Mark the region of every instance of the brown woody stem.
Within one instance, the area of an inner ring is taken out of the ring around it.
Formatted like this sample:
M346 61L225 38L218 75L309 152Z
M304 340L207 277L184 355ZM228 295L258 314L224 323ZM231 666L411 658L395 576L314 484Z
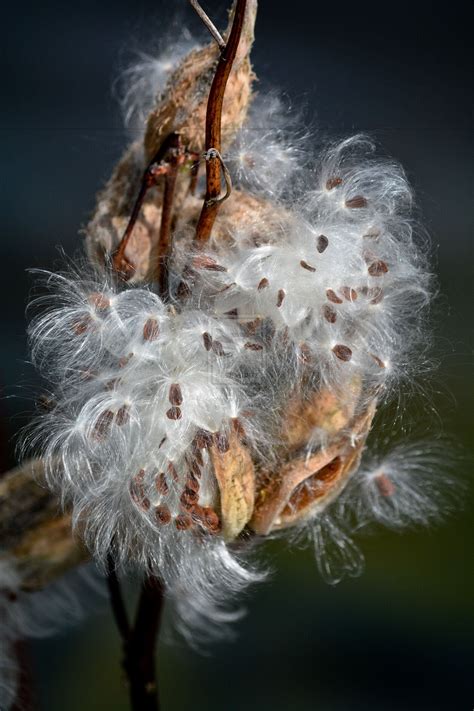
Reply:
M206 195L196 230L196 242L201 243L207 241L210 237L220 204L218 199L221 191L221 128L223 101L227 83L238 48L244 23L247 0L237 0L234 15L232 26L226 45L221 54L210 90L207 107L206 120Z
M114 567L113 559L109 557L107 578L111 605L116 623L122 639L123 655L123 667L129 683L131 707L133 711L159 711L158 686L156 676L155 649L159 631L164 603L164 589L160 581L155 577L151 575L144 579L134 625L130 626L119 580Z

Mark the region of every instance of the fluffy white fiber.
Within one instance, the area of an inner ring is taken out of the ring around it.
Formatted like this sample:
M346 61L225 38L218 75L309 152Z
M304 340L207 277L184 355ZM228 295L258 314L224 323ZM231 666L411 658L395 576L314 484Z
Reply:
M210 447L224 453L234 432L243 437L259 467L274 463L288 398L304 381L307 392L325 388L348 397L356 390L360 408L390 392L406 378L413 377L429 340L425 325L431 289L425 242L414 239L411 213L412 195L402 169L394 162L377 158L372 141L361 135L325 147L311 160L309 139L287 129L283 113L273 99L262 100L226 156L235 184L276 205L274 221L253 216L251 230L242 221L234 225L231 244L211 245L208 250L176 255L171 271L186 263L194 267L187 299L165 303L150 286L119 285L110 276L82 269L64 274L43 274L48 292L36 299L29 333L33 360L48 380L55 402L52 410L40 415L25 444L47 461L49 482L71 506L92 552L102 562L111 551L119 563L133 562L160 575L178 606L182 627L201 624L205 614L220 625L229 618L224 604L259 576L221 536L216 506L220 496L210 460ZM433 460L421 466L422 455L417 450L414 462L400 452L380 467L356 473L339 502L305 526L314 540L318 566L327 580L358 573L363 559L350 539L351 532L372 517L391 526L433 519L439 504L431 482ZM167 68L154 60L134 70L128 115L141 115L137 103L155 93ZM309 454L327 443L317 431L305 450Z

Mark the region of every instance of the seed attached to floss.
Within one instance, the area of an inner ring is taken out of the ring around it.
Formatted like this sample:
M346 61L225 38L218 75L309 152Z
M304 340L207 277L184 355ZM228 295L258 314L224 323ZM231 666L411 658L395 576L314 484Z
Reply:
M204 332L202 336L204 344L205 350L209 352L211 350L213 341L212 336L208 332Z
M343 295L346 300L352 302L356 300L358 295L356 290L352 288L347 286L340 287L340 291Z
M110 306L110 299L103 294L96 292L88 295L88 301L90 305L94 307L98 311L103 311L107 310Z
M341 185L343 181L342 178L338 177L331 177L333 178L329 178L326 182L326 190L330 191L331 190Z
M388 498L395 494L396 488L393 482L384 472L374 477L378 489L381 496Z
M347 208L354 209L358 209L367 207L368 203L366 198L358 195L345 201L345 205Z
M171 514L168 507L165 505L158 505L155 509L155 516L156 520L159 525L168 525L171 520Z
M269 280L265 277L261 279L257 287L257 288L259 291L269 286Z
M246 434L245 430L239 418L235 417L234 417L232 418L231 419L231 425L233 430L237 435L239 438L243 438L247 435Z
M221 523L218 514L210 507L204 507L196 506L193 511L192 516L195 521L203 526L209 533L214 534L218 533L221 528Z
M386 367L384 362L377 356L371 353L369 354L374 361L380 368L384 368Z
M329 242L328 238L324 235L317 236L316 245L317 250L320 254L324 252L328 246Z
M179 384L175 383L171 385L169 391L169 402L174 406L180 406L183 400L181 388Z
M195 441L198 448L203 449L211 447L213 442L213 437L211 433L204 429L200 429L196 434Z
M166 415L168 419L173 420L178 420L182 418L182 413L180 407L174 406L167 410Z
M300 266L306 270L311 272L315 272L316 270L316 268L307 263L305 260L301 260L300 262Z
M93 324L91 316L86 316L73 324L73 330L76 336L83 335L89 328Z
M298 354L297 356L299 361L306 365L310 363L312 359L312 354L310 346L306 342L301 342L298 347Z
M382 260L377 260L373 262L368 266L368 272L370 276L376 277L380 277L388 272L388 267L386 263Z
M160 495L165 496L169 493L169 487L164 472L160 472L155 478L155 486L157 491Z
M337 319L337 314L335 310L332 306L328 304L324 304L323 307L323 314L325 319L330 323L335 323Z
M383 298L383 289L379 287L373 287L373 288L367 290L367 295L370 299L370 303L371 305L375 305L381 302Z
M244 346L245 349L253 351L262 351L263 349L263 345L258 343L248 342L246 342Z
M193 267L196 269L202 269L210 271L221 272L225 272L227 271L226 267L220 265L212 258L205 255L198 255L193 258Z
M336 304L342 304L343 300L339 297L337 295L334 290L330 289L326 289L326 295L329 301Z
M126 403L120 407L115 416L115 421L118 426L123 426L128 423L130 418L129 407Z
M277 298L277 302L276 304L278 308L281 307L282 304L286 295L286 293L284 289L279 289Z
M193 524L191 516L187 513L182 513L175 517L174 523L176 528L181 531L188 530Z
M143 329L143 341L153 341L157 339L159 335L159 327L158 323L156 319L149 317L145 323Z
M221 342L216 340L215 339L212 343L212 350L216 355L220 356L224 356L225 354L223 346Z
M105 410L98 418L94 426L93 431L93 436L96 440L101 441L106 438L109 432L114 419L114 413L110 410Z
M228 452L230 447L228 438L225 433L218 432L214 434L214 441L216 445L219 452L224 453Z
M352 356L352 350L348 347L342 344L336 344L332 349L333 353L339 360L347 362L351 360Z
M133 356L133 353L129 353L128 355L124 356L121 357L118 362L118 367L121 369L125 367L130 361Z

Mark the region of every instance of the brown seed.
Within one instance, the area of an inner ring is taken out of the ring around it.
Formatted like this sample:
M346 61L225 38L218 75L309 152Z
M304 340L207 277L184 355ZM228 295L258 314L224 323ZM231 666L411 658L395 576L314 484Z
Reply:
M149 318L145 323L143 329L143 337L144 341L153 341L157 339L159 335L159 326L157 320L153 318Z
M179 384L175 383L170 385L169 392L169 401L173 406L177 406L181 405L183 400L181 388Z
M177 515L174 521L175 525L178 530L188 530L192 525L192 520L191 516L187 513Z
M326 249L327 248L329 243L328 239L325 235L321 235L317 237L316 244L317 251L322 254Z
M237 319L238 317L238 309L236 308L233 309L228 311L224 313L224 316L226 316L230 319Z
M166 416L171 420L177 420L181 419L182 415L181 409L178 407L173 406L168 411L167 409Z
M336 304L342 304L343 300L339 297L337 295L332 289L327 289L326 291L326 295L329 301Z
M165 505L158 505L155 509L155 515L157 523L161 525L168 525L171 520L171 514L168 507Z
M44 412L50 412L54 410L57 406L57 402L52 398L45 394L39 396L36 402L37 407Z
M358 295L356 290L352 288L347 286L344 286L340 288L340 292L341 292L347 301L351 301L352 302L356 300Z
M217 448L220 453L226 453L229 449L230 445L227 436L223 433L218 432L214 434L214 443L216 444Z
M326 184L326 188L328 191L333 189L341 185L343 181L342 178L338 177L332 177L327 180Z
M263 345L258 343L246 342L244 346L246 349L254 351L259 351L263 350Z
M90 316L86 316L73 324L73 328L75 335L83 335L89 328L92 324L92 320Z
M191 472L186 479L185 490L194 491L192 492L198 493L200 488L200 483L198 478ZM200 471L199 473L199 478L200 476Z
M204 332L203 335L203 340L206 351L210 351L212 347L212 343L213 341L212 337L208 332Z
M298 358L303 364L307 364L311 362L312 357L312 353L310 348L307 343L303 342L299 344L298 351Z
M195 440L197 447L201 449L208 448L212 445L213 439L212 434L206 430L200 428L196 434Z
M278 292L277 302L276 304L278 308L281 307L282 304L286 295L285 291L284 289L280 289Z
M346 208L358 209L367 207L368 203L366 198L358 195L345 201Z
M377 356L371 353L369 354L374 361L380 368L384 368L386 367L384 362Z
M223 346L221 342L216 340L215 339L212 343L212 350L216 355L220 356L224 356L225 354Z
M388 272L388 266L383 260L377 260L373 262L368 266L368 272L371 276L375 277L379 277Z
M265 277L261 279L257 287L258 290L261 290L268 287L269 285L269 280Z
M185 510L192 510L198 501L199 497L198 492L193 491L190 489L186 488L183 492L180 497L180 502L182 506Z
M376 228L370 228L363 236L363 238L372 239L376 240L380 235L380 231Z
M96 310L101 311L108 309L110 306L110 299L103 294L99 293L93 293L88 296L88 301Z
M178 475L175 467L173 463L171 462L169 462L167 468L169 475L170 473L172 477L174 482L178 481Z
M118 426L122 426L128 423L130 418L129 407L126 403L120 407L115 416L115 421Z
M193 448L195 460L194 465L195 463L196 469L193 469L194 474L200 478L201 474L199 467L202 467L204 464L204 460L201 451L197 446L195 442Z
M157 492L161 495L166 496L169 492L169 487L164 472L160 472L155 478L155 485Z
M158 446L159 450L161 448L167 439L167 438L165 435L160 442Z
M332 350L337 358L343 361L350 361L352 356L352 352L350 348L346 346L341 344L336 344Z
M94 426L93 433L94 438L98 440L103 440L108 434L114 418L114 413L110 410L106 410L98 417Z
M330 323L335 323L337 319L337 314L335 310L331 305L327 304L326 304L324 305L323 306L323 314L325 319Z
M307 261L301 260L300 262L300 266L305 269L311 272L315 272L316 270L317 269L306 262Z
M130 353L126 356L124 356L119 359L118 363L118 367L121 369L125 367L129 362L133 356L133 353Z
M231 424L233 431L239 436L237 437L243 438L247 435L241 421L236 417L233 418L231 418Z
M396 488L392 480L384 473L382 473L374 478L378 489L380 494L384 497L388 497L392 496L395 492Z
M218 514L210 507L204 507L196 506L193 512L193 518L199 523L206 528L209 532L213 534L218 533L221 527L221 523Z
M262 323L262 319L258 317L256 319L246 322L244 326L247 333L250 334L254 334Z
M202 269L211 271L222 272L226 272L227 270L224 266L220 265L212 258L208 256L204 255L198 255L193 258L192 264L195 269Z
M375 305L381 302L383 298L383 289L379 287L373 287L373 288L367 290L367 295L370 299L370 304Z

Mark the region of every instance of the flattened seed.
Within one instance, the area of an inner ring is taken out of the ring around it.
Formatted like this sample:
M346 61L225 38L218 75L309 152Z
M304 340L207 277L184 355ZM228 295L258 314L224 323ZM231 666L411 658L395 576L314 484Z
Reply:
M198 501L199 496L198 492L196 492L186 488L183 492L180 497L180 502L183 508L188 511L192 510Z
M223 433L218 432L214 434L214 441L216 445L219 452L222 453L226 453L229 449L230 445L227 436Z
M303 342L299 344L298 359L304 364L309 364L312 358L312 354L310 346L307 343Z
M370 299L370 304L375 305L381 302L383 298L383 289L380 287L373 287L367 291L367 295Z
M377 356L371 353L369 354L374 361L380 368L384 368L386 367L384 362Z
M171 520L171 514L168 507L165 505L158 505L155 509L155 517L158 524L163 525L168 525Z
M188 530L192 525L192 519L190 515L185 513L176 516L174 521L175 525L178 530Z
M338 177L332 177L327 180L326 184L326 188L328 191L333 189L341 185L343 181L342 178Z
M169 402L174 406L180 406L183 400L181 388L178 383L174 383L170 385L169 392Z
M204 332L202 337L203 337L204 346L206 351L210 351L212 347L212 343L213 341L212 336L208 332Z
M286 295L285 291L284 289L280 289L278 292L277 302L276 304L278 308L281 307L282 304Z
M246 433L244 428L239 418L235 417L231 419L231 424L232 428L237 435L241 438L245 437Z
M110 306L110 299L103 294L96 292L88 295L88 300L89 304L93 306L96 310L101 311L108 309Z
M155 478L155 486L158 493L165 496L169 493L169 487L164 472L160 472Z
M153 341L157 339L159 335L159 326L157 320L153 318L148 318L144 325L143 330L143 341Z
M335 323L337 319L337 314L335 310L332 306L328 304L324 304L323 307L323 314L325 319L330 323Z
M367 207L368 203L367 199L364 197L359 195L349 199L345 201L346 208L358 209Z
M168 465L167 470L168 468L168 473L170 473L172 477L175 482L178 480L178 475L175 467L173 463L169 461Z
M127 356L123 356L119 359L118 363L118 367L121 369L125 367L130 361L133 356L133 353L129 353Z
M238 317L238 309L236 308L233 309L228 311L224 313L224 316L226 316L230 319L237 319Z
M320 254L324 252L328 246L329 242L328 238L324 235L317 236L316 245L317 250Z
M195 269L201 269L218 272L226 272L227 270L224 266L220 265L212 258L208 256L204 255L200 255L193 258L192 264Z
M383 473L375 477L375 481L380 494L384 497L388 497L392 496L395 492L396 488L392 480L384 473Z
M307 263L305 260L301 260L300 262L300 266L306 270L311 272L315 272L316 270L316 268Z
M340 291L343 295L346 300L352 302L356 300L358 295L356 290L352 288L347 286L340 287Z
M249 350L256 351L262 351L263 349L263 345L258 343L247 342L246 344L245 342L244 348Z
M115 421L118 426L122 426L128 423L130 418L129 407L126 403L120 407L115 416Z
M387 263L382 260L377 260L373 262L368 266L368 272L370 276L376 277L380 277L388 272L388 268Z
M114 418L114 413L110 410L106 410L98 417L94 426L93 433L94 438L98 440L104 439L108 434Z
M200 429L196 434L195 440L197 447L201 449L208 448L212 445L213 441L213 437L211 433L204 429Z
M332 350L335 356L342 361L346 362L351 360L352 356L352 350L348 347L342 344L336 344Z
M83 335L88 329L92 325L92 320L90 316L85 316L85 317L77 321L73 324L73 330L76 335Z
M261 279L257 287L257 288L259 291L269 286L269 280L265 277Z
M210 507L204 507L196 506L193 511L193 519L207 529L210 533L214 534L220 532L221 524L218 514Z
M220 356L224 356L225 354L224 349L221 342L216 340L215 339L212 343L212 350L216 355Z
M177 420L181 419L182 415L181 409L178 407L174 406L167 410L166 415L168 419L173 420Z
M342 304L343 300L339 297L337 295L334 290L330 289L326 289L326 295L329 301L336 304Z

